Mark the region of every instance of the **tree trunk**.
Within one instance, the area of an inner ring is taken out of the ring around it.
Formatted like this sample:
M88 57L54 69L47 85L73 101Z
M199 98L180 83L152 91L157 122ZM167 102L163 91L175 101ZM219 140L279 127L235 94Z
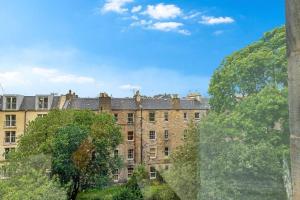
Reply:
M291 168L292 188L293 192L292 197L293 200L300 200L300 0L286 0L286 19L287 21L286 26L287 30L288 58L289 94L289 107L290 125L290 129L291 137L290 135L291 151Z
M76 200L77 195L79 191L80 182L80 178L76 176L76 177L73 178L73 185L71 186L71 190L69 195L69 199L72 200Z

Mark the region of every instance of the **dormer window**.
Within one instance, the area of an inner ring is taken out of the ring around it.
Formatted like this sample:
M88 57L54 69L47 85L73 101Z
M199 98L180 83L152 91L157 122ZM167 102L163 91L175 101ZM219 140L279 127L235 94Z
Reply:
M38 100L38 108L41 109L48 109L48 97L39 97Z
M17 98L15 97L6 97L6 109L13 110L17 109L16 108L16 106Z

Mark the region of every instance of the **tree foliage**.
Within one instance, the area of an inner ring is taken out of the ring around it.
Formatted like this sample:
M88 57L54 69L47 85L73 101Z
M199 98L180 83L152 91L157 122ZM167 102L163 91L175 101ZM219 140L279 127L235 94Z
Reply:
M284 156L288 154L288 139L287 118L288 114L287 105L287 90L279 90L272 87L268 87L263 89L260 93L245 98L232 112L218 113L210 113L208 117L202 122L200 130L200 169L201 187L200 195L201 199L249 199L267 200L276 199L281 200L286 199L286 195L283 180L283 165L282 161Z
M167 171L162 174L166 182L176 193L181 199L186 200L190 200L197 199L197 196L200 185L199 174L198 176L199 170L199 127L195 124L190 123L187 135L183 145L178 147L171 155L172 167Z
M12 162L4 166L6 169L7 175L9 175L9 178L0 180L0 199L19 200L63 200L67 199L67 195L66 188L62 187L59 182L55 179L51 179L47 176L46 171L50 166L50 160L47 156L43 155L36 155L20 161L16 162Z
M200 126L200 175L201 185L199 195L200 199L228 200L233 199L246 199L268 200L275 199L282 200L287 198L283 177L283 160L288 154L289 141L287 91L287 70L285 32L285 27L281 27L265 34L261 40L227 57L215 72L211 80L209 91L211 97L210 102L212 110Z
M215 111L219 112L232 109L238 102L240 98L257 93L262 90L266 86L272 84L279 88L287 87L287 63L286 50L285 27L281 27L265 34L263 38L241 50L234 53L226 58L212 76L209 88L209 94L211 95L210 102L211 108Z
M120 127L115 122L114 118L110 115L105 113L97 114L90 111L62 110L64 111L54 110L49 113L46 117L38 118L34 121L30 123L24 135L22 136L17 149L17 157L21 158L25 158L31 155L43 153L51 156L52 160L51 170L52 176L57 176L63 185L70 183L69 199L75 199L79 189L91 188L95 187L99 188L108 184L110 175L113 170L120 166L120 159L111 154L121 141L121 136Z

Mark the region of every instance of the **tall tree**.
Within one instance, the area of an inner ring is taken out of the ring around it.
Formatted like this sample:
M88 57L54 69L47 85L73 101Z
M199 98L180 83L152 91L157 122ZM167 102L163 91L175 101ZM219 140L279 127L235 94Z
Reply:
M200 199L228 200L232 199L239 200L282 200L286 199L286 194L283 179L283 168L282 162L283 158L288 152L288 128L287 121L288 117L287 106L287 89L279 90L272 87L266 87L260 92L247 97L237 105L233 111L220 113L212 112L200 124L200 173L201 183L199 195Z
M111 153L122 140L120 128L115 122L114 117L106 113L96 114L91 111L65 110L53 110L46 117L38 118L34 121L30 123L25 133L21 138L18 144L16 155L16 159L25 159L28 157L42 153L50 156L52 160L51 171L51 176L57 176L63 185L68 185L70 182L69 199L75 199L79 189L94 188L101 188L109 183L109 176L113 170L120 166L120 159L115 157Z
M286 0L287 37L288 51L288 57L289 95L289 102L290 124L290 130L291 134L290 138L291 146L291 170L292 178L293 196L293 200L300 200L300 0Z
M225 58L219 67L214 73L210 82L209 93L211 95L210 104L213 110L217 112L221 112L227 110L232 110L241 98L260 92L264 87L271 84L281 88L287 86L287 69L286 48L285 27L281 27L269 32L265 33L261 39L254 43L240 50Z

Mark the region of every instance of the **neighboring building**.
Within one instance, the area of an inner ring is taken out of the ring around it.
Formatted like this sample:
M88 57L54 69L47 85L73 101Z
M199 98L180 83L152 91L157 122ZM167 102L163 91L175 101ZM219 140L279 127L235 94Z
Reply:
M85 109L91 110L95 112L107 112L114 115L117 123L122 127L122 133L125 141L113 152L123 157L126 167L116 171L113 177L116 182L124 182L131 176L135 165L142 163L146 165L150 178L156 178L156 169L168 169L170 164L169 156L176 147L180 146L183 142L189 122L194 121L199 121L203 115L205 115L209 109L208 100L196 94L190 95L187 98L181 99L176 96L162 98L144 98L137 92L133 98L112 98L105 93L101 93L99 98L80 98L70 91L67 95L58 96L52 95L23 96L19 95L6 95L0 96L0 121L4 122L0 124L0 163L5 161L5 157L6 153L15 149L18 138L23 133L29 121L33 120L37 117L42 117L52 109L76 109L80 110Z

